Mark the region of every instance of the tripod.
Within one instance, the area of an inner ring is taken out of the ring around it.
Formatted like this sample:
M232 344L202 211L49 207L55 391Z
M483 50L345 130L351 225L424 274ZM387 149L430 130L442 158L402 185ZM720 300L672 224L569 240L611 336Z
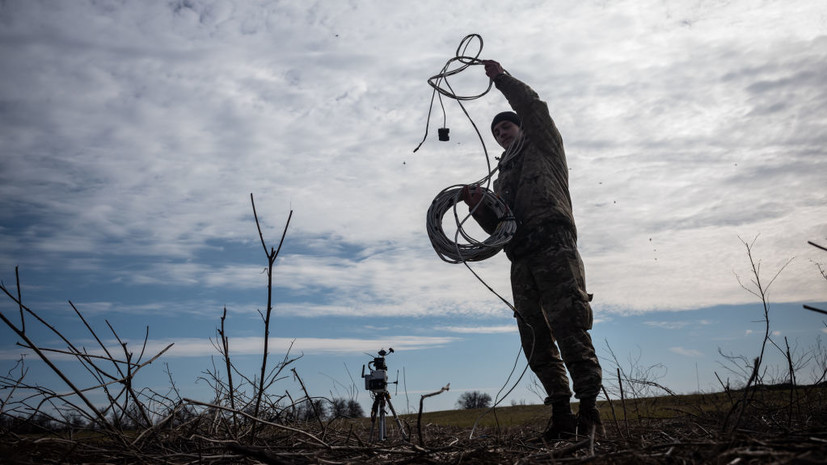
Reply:
M397 415L395 410L390 400L390 393L386 390L373 391L374 395L374 401L371 410L371 424L370 439L373 439L374 428L376 420L377 414L379 418L378 437L379 442L386 439L385 419L386 413L385 409L386 403L389 408L405 441L409 439L401 422Z

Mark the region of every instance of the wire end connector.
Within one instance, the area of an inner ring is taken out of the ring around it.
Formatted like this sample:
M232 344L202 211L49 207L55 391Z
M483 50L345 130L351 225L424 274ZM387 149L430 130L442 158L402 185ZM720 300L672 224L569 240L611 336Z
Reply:
M449 128L445 127L441 128L438 128L438 136L440 141L448 141L450 140L449 133Z

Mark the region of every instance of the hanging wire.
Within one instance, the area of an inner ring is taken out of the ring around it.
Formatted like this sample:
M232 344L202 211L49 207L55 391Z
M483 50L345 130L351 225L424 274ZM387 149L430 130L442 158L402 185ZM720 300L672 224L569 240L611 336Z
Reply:
M439 193L432 203L426 217L426 228L433 247L440 258L448 263L461 263L485 260L495 255L510 241L516 231L516 223L506 204L490 190L491 178L498 168L491 170L491 161L482 134L464 106L461 102L481 98L489 92L493 85L493 81L489 79L487 88L481 93L474 95L458 95L451 86L448 77L457 75L471 66L484 64L479 58L483 45L482 37L477 34L469 34L462 39L453 57L447 61L439 73L428 79L428 83L433 89L424 138L413 152L418 150L427 138L434 98L438 97L443 113L443 122L447 121L442 96L456 100L463 112L471 123L479 139L485 155L487 170L487 175L478 181L470 183L468 187L480 187L483 191L482 201L468 214L461 219L456 207L460 199L461 185L448 187ZM478 208L491 209L499 220L496 230L488 239L478 241L465 231L462 226ZM442 225L443 216L451 209L458 229L452 241L445 235ZM468 56L468 51L475 41L479 43L474 56ZM460 236L469 244L460 244L458 240ZM514 147L513 153L518 153L518 148Z
M438 97L443 114L443 128L447 120L442 95L455 100L471 123L481 143L487 164L487 174L481 179L468 185L469 189L475 187L482 189L482 199L461 220L456 208L461 199L462 184L447 187L436 196L426 215L426 228L433 247L442 260L453 264L461 263L491 292L510 308L516 317L521 319L531 331L531 350L525 355L529 361L533 357L536 339L534 330L511 303L496 291L471 268L468 262L481 261L496 255L514 236L517 226L516 221L507 205L490 189L491 179L500 166L491 169L491 161L482 135L462 102L480 98L489 92L494 82L489 78L488 88L480 94L467 96L459 95L454 91L447 79L474 65L484 64L479 58L483 45L481 35L469 34L460 41L455 56L447 61L440 73L428 79L428 84L433 88L423 141L412 151L417 152L427 138L434 101ZM480 208L490 209L499 220L494 233L480 242L464 231L463 225ZM517 368L522 350L522 346L507 379L497 394L493 405L478 416L470 432L469 439L473 437L480 420L498 406L518 385L529 368L527 364L511 387L503 394ZM499 164L504 164L520 154L525 143L525 138L521 137L507 148ZM453 240L447 239L442 226L443 217L451 209L457 228ZM465 54L474 40L479 41L479 47L474 57ZM462 65L451 70L452 65L458 62ZM460 236L469 244L459 244Z
M433 89L426 124L425 134L422 140L412 152L417 152L427 138L429 129L431 116L433 108L434 98L438 97L443 114L443 127L446 126L447 118L442 97L443 95L457 101L464 112L474 126L475 130L477 129L461 102L480 98L489 92L493 85L493 81L489 80L488 86L485 91L477 95L463 96L456 94L446 78L460 73L470 66L483 64L479 57L483 47L483 41L481 36L477 34L470 34L463 38L458 47L454 57L448 60L439 73L429 78L427 82ZM468 48L476 38L479 42L479 47L474 57L466 55ZM451 70L451 66L458 62L462 65ZM447 88L442 87L443 83Z

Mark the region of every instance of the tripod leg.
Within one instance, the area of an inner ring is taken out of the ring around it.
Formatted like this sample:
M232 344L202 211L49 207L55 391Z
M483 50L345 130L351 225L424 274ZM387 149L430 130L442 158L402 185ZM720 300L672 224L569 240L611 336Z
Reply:
M405 441L410 441L409 437L404 428L390 400L390 396L388 395L387 403L390 409L397 424L399 429L402 436Z
M371 428L370 430L369 441L373 440L374 427L376 419L377 411L380 401L379 397L376 397L372 405L371 410Z
M380 403L379 412L379 441L383 441L386 439L385 418L385 395L380 395L380 399L381 399Z

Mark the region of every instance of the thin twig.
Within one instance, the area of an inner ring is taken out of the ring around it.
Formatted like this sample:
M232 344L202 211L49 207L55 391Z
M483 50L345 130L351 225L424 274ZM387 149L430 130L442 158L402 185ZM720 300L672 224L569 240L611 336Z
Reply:
M617 432L620 437L624 437L620 429L618 420L613 403L606 390L605 386L601 386L602 391L608 402L610 407Z
M24 334L26 332L24 312L22 301L22 296L19 275L18 267L15 265L15 275L17 286L17 299L19 308L21 324L21 330Z
M417 419L417 426L419 441L421 446L425 446L422 434L421 424L422 412L423 414L424 400L425 398L437 395L449 390L450 386L450 382L447 385L443 387L438 391L432 393L426 394L421 396L420 400L419 411Z
M788 339L785 335L784 339L786 347L786 352L785 354L788 364L790 383L790 391L788 415L788 421L787 426L789 429L792 425L792 419L794 399L796 388L796 381L794 364L792 358L790 347L788 341Z
M808 245L809 244L813 246L822 250L827 251L827 248L826 248L823 246L817 244L811 241L808 241Z
M327 449L331 449L331 446L322 440L312 434L302 430L264 420L253 416L242 411L234 411L239 415L258 423L293 432L307 437L311 439ZM207 403L198 401L192 399L184 398L184 401L190 404L203 406L226 411L231 411L231 409L220 405Z
M811 311L821 313L827 315L827 311L823 310L807 305L803 305L803 308Z
M100 425L106 429L111 429L111 426L104 416L74 383L36 346L32 340L9 320L8 320L4 314L0 313L0 319L22 339L27 343L38 356L42 360L46 363L49 367L87 406L90 410L94 412Z
M219 335L222 341L222 352L225 362L228 380L228 395L230 402L231 409L235 410L235 391L233 383L231 364L229 349L229 342L225 332L225 322L227 310L225 305L220 322L220 326ZM237 416L233 410L232 416L233 420L233 432L236 432L237 422Z
M630 437L629 428L629 421L626 406L624 393L621 374L620 368L617 368L617 374L618 380L621 399L621 403L623 410L626 429L627 437Z
M267 275L268 279L266 316L264 320L265 325L264 332L264 344L259 383L254 410L254 414L258 417L261 401L264 393L266 380L266 374L269 340L269 328L272 309L272 295L273 265L284 242L289 224L292 217L292 209L290 212L284 228L282 236L277 249L268 251L261 227L255 207L254 198L252 192L250 196L256 224L259 234L261 242L268 259L268 264Z
M302 379L298 374L296 369L292 368L291 370L297 380L298 380L308 402L313 411L315 416L319 423L323 435L324 435L325 427L320 414L315 403L309 394Z

